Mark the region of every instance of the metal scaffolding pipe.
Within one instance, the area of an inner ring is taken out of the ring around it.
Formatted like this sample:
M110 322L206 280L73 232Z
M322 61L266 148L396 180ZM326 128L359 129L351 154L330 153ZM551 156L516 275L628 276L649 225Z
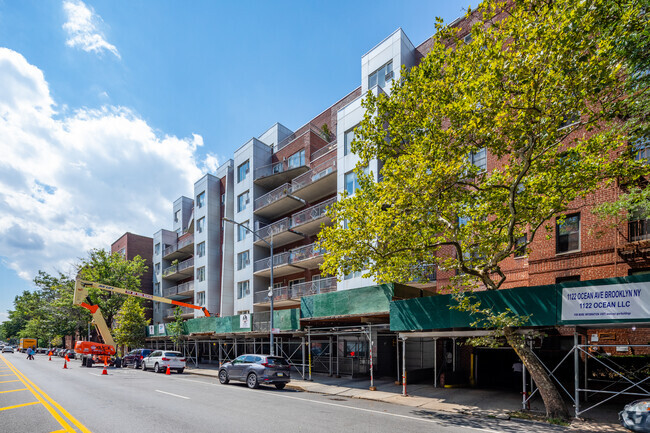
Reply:
M579 339L578 333L574 330L574 393L575 415L576 419L579 414L580 410L579 403L579 353L578 349Z
M403 338L402 359L402 380L403 390L402 394L403 396L407 396L407 392L406 367L406 338Z
M434 388L437 388L437 380L438 376L437 371L437 338L434 338L434 353L433 357L434 365Z

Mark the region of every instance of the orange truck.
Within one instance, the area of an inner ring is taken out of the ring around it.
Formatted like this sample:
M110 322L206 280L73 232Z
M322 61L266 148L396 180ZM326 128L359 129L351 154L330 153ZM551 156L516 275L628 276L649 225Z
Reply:
M210 316L209 312L206 308L165 298L115 287L93 282L76 279L75 288L73 299L73 304L78 305L89 310L92 315L92 321L103 340L103 343L87 341L77 341L75 344L75 352L80 355L82 362L82 366L92 367L95 362L114 364L119 367L115 361L116 347L109 329L102 314L97 305L93 305L88 296L88 289L92 287L98 289L121 294L143 298L158 302L187 307L203 311L206 317Z

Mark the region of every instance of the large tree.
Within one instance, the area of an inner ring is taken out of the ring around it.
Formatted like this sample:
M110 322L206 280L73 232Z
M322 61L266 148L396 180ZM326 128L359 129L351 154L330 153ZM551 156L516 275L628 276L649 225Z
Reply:
M88 258L82 260L78 266L77 277L86 280L134 291L141 291L141 276L146 270L145 260L138 255L131 260L127 260L118 253L110 253L102 249L90 250ZM113 325L113 320L125 301L127 297L96 289L90 287L89 294L90 300L100 308L109 327Z
M506 4L489 0L468 13L472 38L438 21L431 51L411 70L402 70L400 80L393 82L390 95L369 93L364 101L366 114L351 150L361 157L356 169L360 187L353 196L345 195L329 210L335 224L320 233L327 252L323 269L334 276L362 270L380 282L408 282L428 275L432 264L442 271L455 271L453 290L481 287L498 290L506 279L500 265L518 249L524 250L549 227L553 218L569 210L575 202L598 189L614 185L615 178L634 183L648 168L634 157L634 151L627 145L640 139L648 90L634 43L647 29L647 0L514 0ZM527 320L510 314L496 315L460 294L461 306L476 314L481 324L494 330L494 337L504 336L526 365L539 388L549 416L567 416L566 408L555 386L515 329ZM487 169L477 162L486 150L495 163ZM366 172L371 160L380 160L380 173Z

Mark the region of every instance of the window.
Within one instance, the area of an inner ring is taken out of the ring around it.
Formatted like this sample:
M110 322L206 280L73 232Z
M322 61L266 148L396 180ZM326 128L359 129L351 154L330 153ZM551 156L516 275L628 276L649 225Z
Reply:
M160 285L160 283L155 283L154 295L159 296L161 296Z
M160 255L160 247L161 247L160 243L156 243L154 249L154 254L158 255L159 253Z
M224 206L225 204L225 193L223 194L221 194L221 205Z
M472 37L471 33L464 36L463 41L466 44L470 43L472 41Z
M526 244L527 240L527 236L526 234L516 239L515 244L514 257L518 258L519 257L524 257L526 254L526 249L524 245Z
M245 239L246 236L248 231L247 228L249 223L250 222L246 221L237 226L237 241L241 241Z
M566 217L563 223L556 223L556 253L563 253L572 251L576 251L580 249L580 214L574 214Z
M558 284L566 282L569 282L580 281L580 275L573 275L575 276L571 276L557 277L555 282Z
M280 162L275 164L274 164L272 168L272 173L274 174L281 173L283 170L283 166L282 162Z
M359 188L359 185L356 172L352 171L350 172L345 174L345 189L347 192L349 196L354 195L355 191Z
M160 263L156 263L154 267L155 269L155 274L159 274L160 273L160 269L161 267Z
M181 211L179 210L177 210L174 215L174 222L177 223L180 221L180 215Z
M249 251L247 250L237 255L237 270L241 270L245 268L246 268L249 263Z
M289 281L289 287L290 289L295 286L295 285L300 284L305 282L305 278L298 278L300 279L296 279Z
M122 248L116 253L118 254L124 258L126 258L126 248Z
M358 278L362 277L362 271L356 271L344 275L344 280L348 280L354 278Z
M241 212L246 209L246 207L249 202L249 192L247 191L242 194L238 196L238 212Z
M293 168L303 166L305 165L305 150L303 149L289 157L288 162L288 168Z
M349 130L344 133L344 155L347 155L351 153L351 144L355 137L356 136L355 131L356 125L355 127Z
M470 160L471 164L472 164L483 170L486 170L487 168L486 152L486 148L482 148L475 152L471 152L470 155Z
M650 239L650 219L642 218L642 211L634 212L629 215L628 228L629 241L632 242L648 239Z
M196 305L200 306L204 306L205 304L205 292L201 291L203 292L198 292L196 298Z
M201 217L197 222L197 224L196 229L197 233L202 233L204 230L205 221L205 217Z
M393 77L392 60L371 74L368 79L368 88L371 88L377 85L383 88L389 80L390 81Z
M205 267L201 267L197 269L197 277L196 275L197 281L201 282L205 280Z
M197 195L196 200L196 207L201 208L204 206L205 202L205 191Z
M205 254L205 242L200 242L202 243L197 244L196 251L197 256L199 257L203 257Z
M248 160L242 164L238 167L238 178L237 182L239 183L246 179L247 176L250 170L250 165Z
M237 283L237 298L240 299L250 294L249 283L249 281L243 281Z
M635 143L634 147L636 151L635 158L638 161L646 161L646 162L650 160L650 137L645 137L644 139L640 139Z

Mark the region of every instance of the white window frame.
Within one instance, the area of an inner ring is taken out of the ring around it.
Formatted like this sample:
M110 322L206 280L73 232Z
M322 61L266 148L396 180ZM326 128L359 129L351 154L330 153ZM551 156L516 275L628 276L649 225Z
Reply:
M237 254L237 270L242 270L246 268L250 263L250 250L246 250L241 252Z
M203 191L197 195L196 200L196 207L198 208L202 208L205 204L205 191Z
M250 161L248 160L238 166L237 171L237 183L239 183L245 180L250 172ZM242 171L243 167L245 170L242 177Z

